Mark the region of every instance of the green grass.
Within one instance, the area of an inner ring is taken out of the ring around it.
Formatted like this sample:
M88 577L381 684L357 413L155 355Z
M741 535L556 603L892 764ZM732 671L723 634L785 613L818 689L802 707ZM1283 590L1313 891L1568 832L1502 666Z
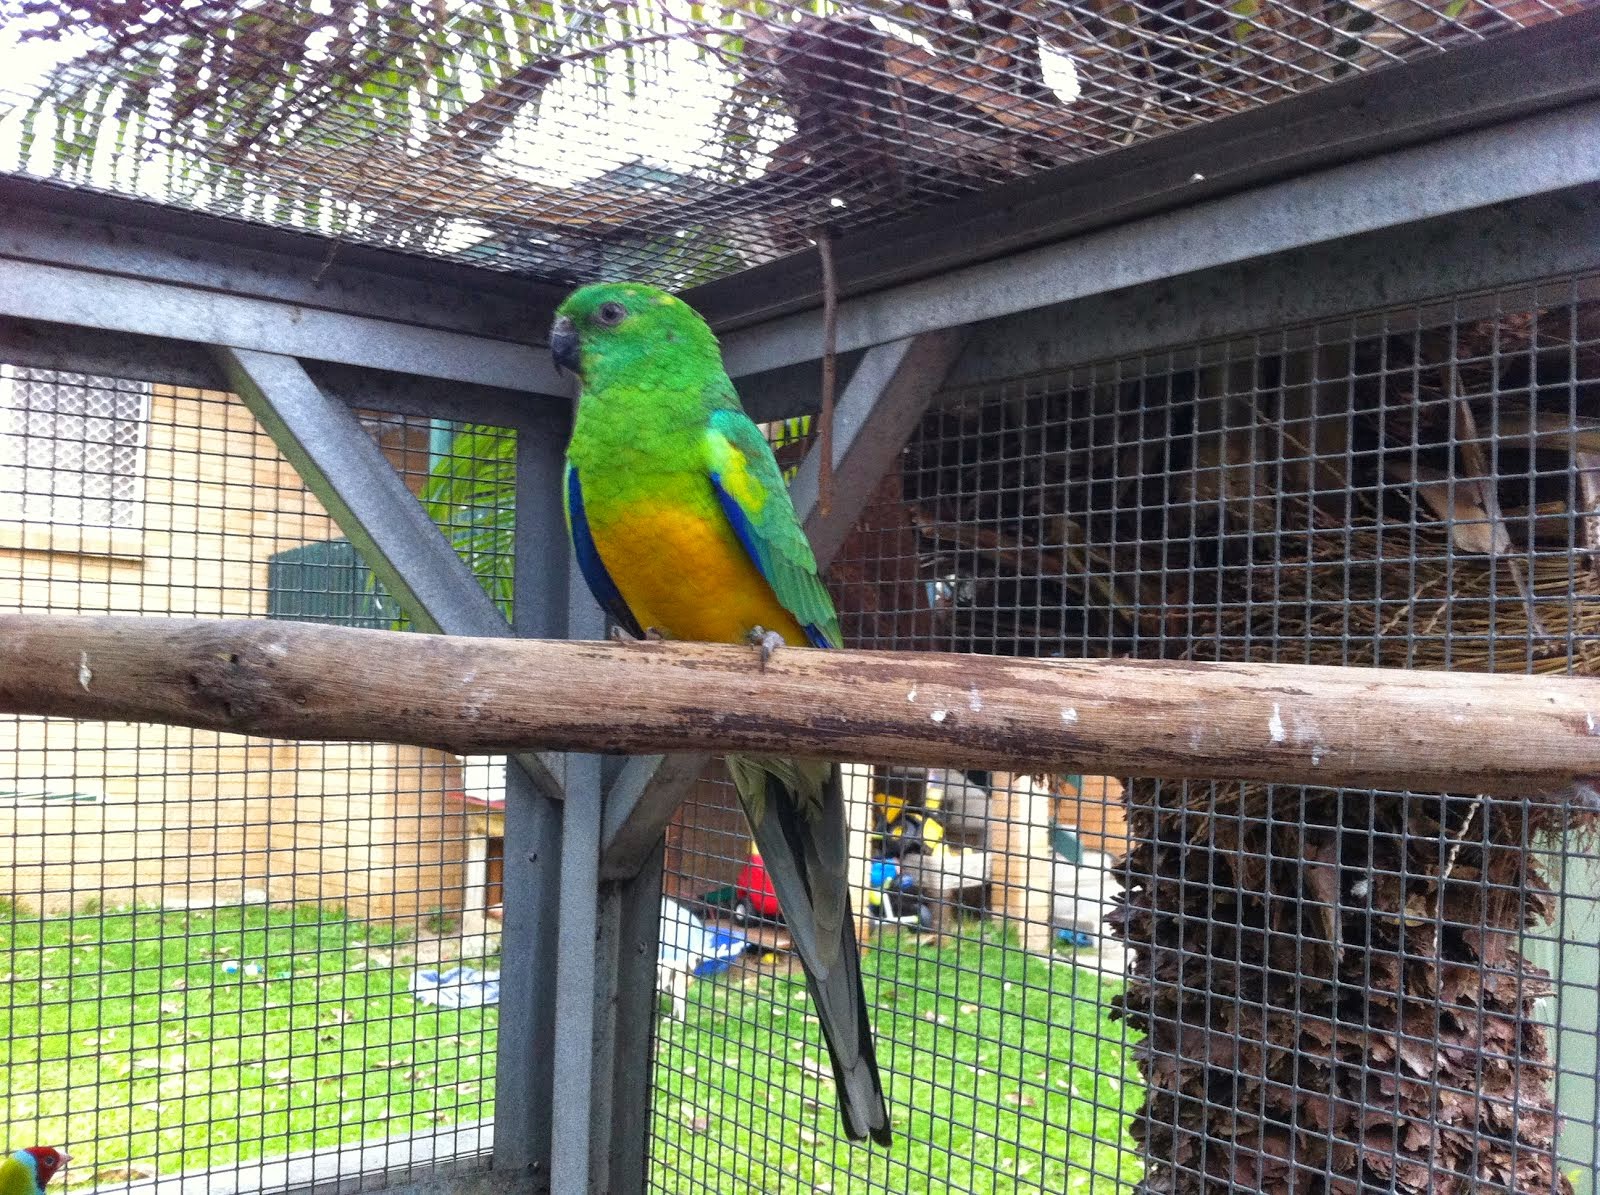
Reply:
M0 915L0 1144L69 1143L74 1160L69 1174L81 1182L158 1155L162 1173L224 1165L274 1155L489 1116L495 1023L493 1011L440 1012L419 1004L405 990L412 968L388 966L394 935L329 911L251 907L190 913L145 911L41 919ZM259 979L223 973L228 960L261 965Z
M152 1157L166 1175L491 1117L496 1011L440 1012L412 1000L405 987L413 968L391 933L326 910L255 907L197 912L99 912L39 920L0 909L0 1145L65 1142L74 1154L74 1184L148 1173ZM837 1138L831 1078L802 982L767 972L738 972L693 984L685 1022L660 1021L651 1162L656 1190L679 1193L866 1190L869 1176L878 1191L1113 1192L1139 1177L1123 1128L1138 1099L1136 1075L1104 1006L1115 990L1092 972L1025 954L993 935L932 947L891 935L864 962L897 1139L890 1151L853 1149ZM259 978L222 971L230 961L261 966Z
M911 937L888 937L863 963L897 1142L888 1150L851 1148L837 1133L830 1071L801 980L771 975L692 986L684 1022L661 1021L651 1157L654 1189L684 1195L703 1192L928 1191L1109 1193L1128 1189L1142 1174L1137 1154L1123 1129L1140 1099L1137 1074L1120 1023L1109 1021L1105 1002L1118 990L1090 970L1040 959L989 935L936 947L918 946Z

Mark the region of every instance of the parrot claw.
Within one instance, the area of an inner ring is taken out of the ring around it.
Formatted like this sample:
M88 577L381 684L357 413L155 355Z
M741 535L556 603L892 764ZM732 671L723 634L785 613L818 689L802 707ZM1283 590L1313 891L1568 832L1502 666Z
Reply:
M759 649L760 657L760 669L764 672L773 654L787 643L777 631L770 631L758 625L752 628L747 636L747 642Z
M645 628L642 637L636 637L624 628L614 624L608 631L608 638L613 641L621 643L664 642L666 637L659 628L653 626Z

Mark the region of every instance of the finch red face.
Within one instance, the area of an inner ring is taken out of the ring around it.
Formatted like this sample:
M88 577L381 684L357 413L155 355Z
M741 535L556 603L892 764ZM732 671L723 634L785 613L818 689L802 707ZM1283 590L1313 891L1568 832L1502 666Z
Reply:
M31 1147L25 1151L36 1160L38 1174L37 1181L41 1189L48 1183L57 1170L69 1160L69 1156L54 1148L46 1147Z

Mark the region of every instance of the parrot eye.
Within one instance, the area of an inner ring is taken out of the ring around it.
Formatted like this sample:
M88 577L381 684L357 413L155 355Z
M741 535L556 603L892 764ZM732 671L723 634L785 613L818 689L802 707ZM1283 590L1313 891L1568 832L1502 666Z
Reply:
M620 323L628 313L621 303L613 301L609 301L600 305L596 312L597 321L605 326L614 326Z

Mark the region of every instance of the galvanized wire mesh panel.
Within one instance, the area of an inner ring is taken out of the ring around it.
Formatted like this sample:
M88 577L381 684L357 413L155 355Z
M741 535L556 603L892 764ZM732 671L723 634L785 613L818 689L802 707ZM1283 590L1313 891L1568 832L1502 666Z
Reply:
M1549 20L1584 6L1583 0L1278 0L1263 4L1029 3L840 6L834 3L522 5L478 1L444 6L393 0L358 6L230 1L196 6L90 5L85 14L40 0L12 24L10 114L0 107L0 168L157 199L164 202L562 279L626 275L678 286L801 249L820 225L846 231L1360 74Z
M495 969L500 782L491 771L430 750L377 744L285 742L160 726L0 718L0 1141L68 1146L71 1183L113 1183L188 1176L215 1189L267 1189L477 1157L489 1148L496 1015L473 980ZM400 613L245 408L230 395L7 367L0 374L0 459L23 463L0 473L0 609L62 614L289 618L345 625L390 626ZM425 422L372 414L363 420L414 489L439 499L442 477L496 451L509 432L440 439ZM492 521L469 500L433 506L442 526ZM487 577L502 573L497 542L484 536L474 548Z
M775 926L748 933L761 949L688 986L681 1018L663 1022L656 1063L651 1182L658 1191L1101 1191L1552 1192L1595 1190L1599 869L1593 849L1596 799L1586 790L1513 801L1479 796L1469 773L1452 793L1070 776L962 775L931 759L927 771L864 770L857 786L862 909L876 929L863 960L898 1143L888 1151L847 1148L835 1129L832 1084ZM1162 352L945 397L924 421L832 571L847 641L863 647L1592 674L1600 647L1596 458L1600 444L1600 278L1581 277ZM727 786L707 781L672 830L667 889L721 932L738 932L726 911L760 902L745 832ZM1285 695L1284 720L1310 716Z

